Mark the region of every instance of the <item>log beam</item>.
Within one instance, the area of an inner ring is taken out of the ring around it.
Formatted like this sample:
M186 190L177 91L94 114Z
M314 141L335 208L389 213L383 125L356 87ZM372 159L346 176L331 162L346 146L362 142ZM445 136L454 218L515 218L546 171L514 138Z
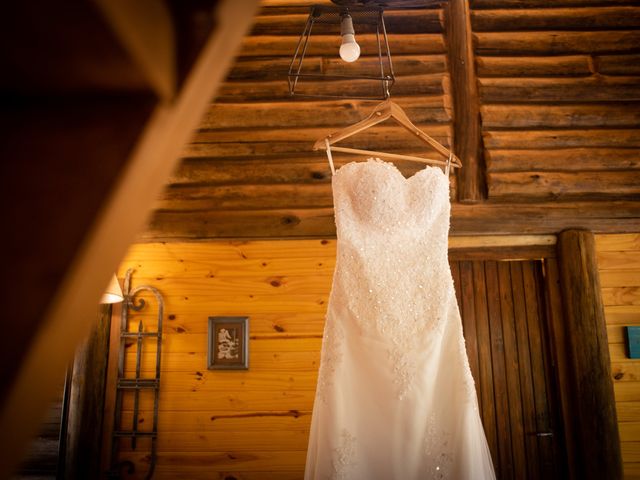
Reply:
M482 140L480 129L479 101L474 64L473 43L469 7L467 0L451 0L445 10L446 34L449 51L454 117L454 151L462 161L464 167L458 171L458 193L460 202L471 203L477 202L486 198L486 189L484 175L484 166L482 156Z
M560 233L557 246L565 322L567 362L572 373L569 393L574 415L564 420L572 425L568 428L574 432L576 459L581 459L573 467L577 478L594 479L622 479L622 462L608 347L604 310L601 297L594 237L590 231L571 229Z
M452 205L451 236L482 235L520 235L524 234L539 235L555 234L564 229L574 227L587 228L598 233L640 232L640 201L594 201L556 202L514 204L487 202L469 205L456 203ZM298 209L262 209L187 211L156 211L140 241L154 242L159 241L198 241L228 238L318 238L335 237L335 221L333 207L327 207Z

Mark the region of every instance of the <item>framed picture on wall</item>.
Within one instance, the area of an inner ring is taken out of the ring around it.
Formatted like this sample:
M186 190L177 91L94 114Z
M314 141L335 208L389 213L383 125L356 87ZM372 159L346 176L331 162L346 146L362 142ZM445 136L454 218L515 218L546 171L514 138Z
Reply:
M209 317L208 334L208 369L237 370L246 370L249 366L249 317L215 316Z

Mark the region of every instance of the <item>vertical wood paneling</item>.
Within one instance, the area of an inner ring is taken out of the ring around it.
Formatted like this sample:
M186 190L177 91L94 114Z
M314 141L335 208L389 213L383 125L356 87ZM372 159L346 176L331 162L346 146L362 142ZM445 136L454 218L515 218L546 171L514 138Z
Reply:
M596 249L604 303L606 323L608 328L608 340L618 419L618 424L621 436L621 446L625 479L640 479L640 429L634 427L640 423L640 378L633 373L640 365L640 360L629 359L626 354L624 342L624 327L628 325L640 325L640 306L634 300L634 296L615 293L635 288L640 282L640 265L637 260L640 256L640 234L629 234L625 235L596 235Z
M493 366L490 360L492 355L490 330L489 325L490 320L487 302L487 283L485 275L485 266L483 262L473 262L473 279L475 296L474 298L477 327L476 325L479 359L484 359L479 364L480 378L476 380L482 401L482 415L485 431L495 466L497 466L499 458L497 425L496 420L496 406L493 387Z
M524 440L525 433L523 426L522 397L520 393L520 369L515 331L515 324L513 304L513 293L509 263L501 261L498 265L499 288L501 307L502 328L504 339L504 347L506 371L506 377L511 433L511 443L512 447L514 476L523 479L526 475L526 458Z
M472 373L475 379L479 379L479 365L478 342L476 325L477 323L474 305L473 262L469 261L459 261L460 278L457 284L461 287L457 290L462 290L462 302L458 299L459 305L461 305L463 326L465 335L466 348Z
M562 453L563 431L555 424L560 420L559 404L555 399L555 377L551 370L550 349L546 342L546 313L540 261L461 261L452 263L452 270L462 302L463 322L468 351L474 353L470 345L477 345L477 370L473 371L486 435L492 454L498 478L509 479L565 478L565 459Z
M553 458L554 454L553 446L557 432L553 430L551 422L552 417L549 406L551 402L549 394L551 379L547 371L548 364L546 360L544 338L544 331L540 316L542 312L539 306L540 297L536 288L536 273L532 264L523 264L523 281L525 297L526 315L529 337L530 347L532 354L531 359L532 363L534 399L536 412L536 427L538 447L541 454L541 467L544 478L553 478L554 468ZM550 432L554 436L547 436Z
M560 477L578 478L577 470L580 460L577 450L573 422L575 404L571 401L570 392L567 386L571 384L573 373L565 359L568 357L568 343L570 334L565 327L560 288L560 276L557 258L545 258L543 264L541 273L545 280L544 298L545 302L544 310L548 319L548 331L549 343L553 344L552 355L552 361L554 373L552 377L556 379L557 384L561 390L557 392L556 397L562 413L555 425L555 433L564 438L562 443L559 438L554 442L556 458L567 458L566 463L562 464L560 471L565 473Z
M493 379L494 399L496 406L496 415L497 433L499 440L499 461L501 478L514 478L513 452L511 442L511 431L507 388L504 341L501 318L502 314L500 300L499 281L496 261L489 261L484 264L487 286L487 300L489 316L489 323L492 367L493 367Z
M534 434L537 430L535 410L533 375L531 362L532 354L529 344L530 340L527 325L527 319L522 268L522 262L511 262L511 286L513 294L514 324L517 341L522 407L525 412L533 412L534 415L523 415L524 437L527 461L527 474L529 478L540 478L540 465L537 461L538 455L538 439Z

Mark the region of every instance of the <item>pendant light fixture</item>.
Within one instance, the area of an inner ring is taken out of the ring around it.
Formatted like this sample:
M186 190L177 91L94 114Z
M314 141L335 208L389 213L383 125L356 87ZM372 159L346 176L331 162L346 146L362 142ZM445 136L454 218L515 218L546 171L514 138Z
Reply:
M341 98L378 100L388 98L395 79L387 35L383 15L383 7L379 5L360 5L351 2L347 4L339 4L335 6L313 5L295 50L288 73L289 94L293 96L320 98ZM338 4L340 0L333 0Z

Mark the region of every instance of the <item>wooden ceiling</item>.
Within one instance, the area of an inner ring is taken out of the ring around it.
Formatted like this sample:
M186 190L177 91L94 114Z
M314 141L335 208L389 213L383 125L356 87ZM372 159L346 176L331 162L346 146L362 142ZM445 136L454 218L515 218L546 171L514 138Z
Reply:
M630 1L563 0L550 4L542 0L473 0L469 10L461 0L415 3L412 8L388 9L385 16L397 81L391 94L414 122L445 145L452 145L466 162L463 177L452 176L452 234L553 233L568 227L583 227L598 231L640 231L640 5ZM167 241L243 238L333 237L335 233L329 165L323 153L310 150L316 139L365 117L377 102L352 100L317 100L288 96L286 72L312 1L266 0L223 87L209 109L157 206L142 240ZM399 128L388 122L353 139L353 146L417 154L421 147ZM306 60L316 71L330 72L340 67L338 35L332 35L311 44ZM355 95L363 92L364 85L354 81L317 83L317 92L340 91ZM469 40L470 66L460 60L460 38ZM418 164L396 162L407 177L422 167ZM373 42L373 35L356 35L364 50ZM377 60L365 55L357 61L364 68ZM338 165L358 159L352 156L336 156ZM479 194L468 196L469 181ZM477 178L468 177L477 168Z

